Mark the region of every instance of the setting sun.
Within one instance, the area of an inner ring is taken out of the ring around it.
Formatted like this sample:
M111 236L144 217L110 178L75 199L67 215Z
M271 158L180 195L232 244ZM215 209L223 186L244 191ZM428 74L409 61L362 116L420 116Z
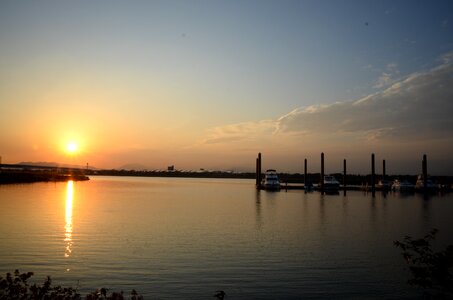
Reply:
M77 150L77 144L73 142L69 142L71 143L68 143L66 148L69 153L75 153Z

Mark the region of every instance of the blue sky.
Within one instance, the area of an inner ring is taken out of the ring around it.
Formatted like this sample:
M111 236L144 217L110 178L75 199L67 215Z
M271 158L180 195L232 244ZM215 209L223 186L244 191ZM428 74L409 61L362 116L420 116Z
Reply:
M40 141L49 136L56 140L58 135L86 137L86 152L78 159L91 161L101 166L115 167L121 163L139 162L151 168L173 163L187 168L206 167L248 169L250 156L258 150L269 153L285 169L291 170L291 163L276 159L283 156L295 159L295 148L301 146L288 143L283 150L269 144L280 144L277 137L271 142L253 138L254 142L240 149L229 142L216 150L199 146L226 128L240 128L234 124L260 124L281 119L289 113L315 105L330 105L338 102L345 103L383 92L394 84L446 64L446 58L453 50L453 3L449 1L130 1L1 1L0 6L0 108L10 116L21 114L19 119L6 118L1 122L2 127L15 122L28 124L19 126L0 141L4 146L4 156L14 160L45 159L53 148ZM87 126L78 132L75 125L66 132L50 132L50 119L61 128L67 128L77 121L81 114L85 117ZM396 154L393 149L405 149L403 145L380 149L388 155ZM98 138L90 136L94 128L97 135L105 137L105 143L95 143ZM251 128L248 137L260 136L259 132ZM115 144L114 135L121 137L123 143ZM336 149L313 140L320 147ZM315 155L316 147L312 146L309 155ZM41 137L29 143L19 141ZM449 139L442 148L451 147ZM12 139L23 146L13 146ZM26 146L34 149L31 156ZM275 137L277 130L270 132Z

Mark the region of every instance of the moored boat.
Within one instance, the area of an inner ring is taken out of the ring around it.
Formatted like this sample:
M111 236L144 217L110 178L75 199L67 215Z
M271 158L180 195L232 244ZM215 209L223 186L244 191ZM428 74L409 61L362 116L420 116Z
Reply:
M340 186L340 184L338 180L333 176L329 175L325 175L323 181L323 187L324 191L338 191Z
M262 188L266 189L267 190L279 190L281 186L280 185L280 181L277 173L276 170L272 169L267 169L269 170L266 170L264 179L262 181Z
M400 181L399 179L395 179L393 182L393 184L391 186L392 191L405 192L413 192L415 188L415 185L406 180Z
M379 180L378 184L377 185L378 188L382 190L390 190L392 186L393 182L389 180Z
M439 189L439 186L433 182L433 180L429 177L426 178L426 187L425 185L425 181L423 175L418 175L418 177L415 185L415 189L418 191L435 191Z

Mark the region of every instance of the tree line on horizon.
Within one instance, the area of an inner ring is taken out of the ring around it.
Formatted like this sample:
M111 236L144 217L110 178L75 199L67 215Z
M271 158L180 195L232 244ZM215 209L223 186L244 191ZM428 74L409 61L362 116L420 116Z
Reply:
M177 170L173 171L153 170L124 170L111 169L109 170L86 170L85 175L118 176L166 177L182 177L205 178L226 178L249 179L255 179L257 173L253 172L238 172L216 171L183 171ZM362 175L360 174L346 174L346 183L349 185L371 185L372 179L371 174ZM304 173L279 173L280 180L284 183L305 183ZM404 180L415 183L418 175L413 175L406 174L402 175L386 175L385 180L391 180L395 179ZM433 176L432 178L438 183L444 185L449 185L453 184L453 176ZM307 173L307 182L316 183L320 182L321 177L321 173ZM344 177L343 173L330 173L338 179L342 184ZM381 180L383 178L382 174L376 174L376 180Z

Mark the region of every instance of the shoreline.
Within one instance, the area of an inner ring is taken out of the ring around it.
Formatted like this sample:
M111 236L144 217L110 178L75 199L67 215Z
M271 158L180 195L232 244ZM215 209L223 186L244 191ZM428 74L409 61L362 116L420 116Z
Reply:
M69 173L61 173L46 171L34 171L26 170L28 171L6 170L0 170L0 184L20 184L24 183L47 182L62 182L71 180L76 181L84 181L89 180L89 177L84 174L76 173L73 174Z
M71 180L76 181L83 181L90 180L89 176L104 176L127 177L171 177L194 178L212 178L235 179L255 179L255 174L250 172L238 173L225 172L219 171L209 172L173 171L175 172L159 171L112 170L92 170L70 169L6 169L2 168L0 171L0 184L14 184L44 182L62 182ZM347 190L366 190L371 189L371 175L347 174ZM291 174L283 173L279 173L281 180L281 189L303 189L304 175L299 173ZM453 176L433 176L445 192L445 190L451 191L453 187ZM396 178L416 182L417 175L387 175L385 178L392 179ZM309 173L308 176L310 182L319 182L320 178L320 173ZM343 175L339 173L335 173L331 175L335 175L343 183ZM376 184L376 190L381 190ZM378 174L377 178L383 177ZM339 189L343 189L342 185Z

